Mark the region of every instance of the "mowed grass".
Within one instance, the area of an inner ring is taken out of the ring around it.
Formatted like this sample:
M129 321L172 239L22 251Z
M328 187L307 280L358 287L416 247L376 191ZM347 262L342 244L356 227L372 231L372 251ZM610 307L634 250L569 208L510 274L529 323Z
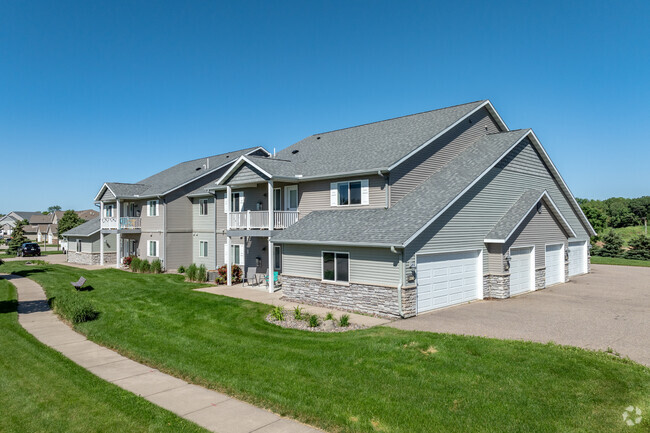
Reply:
M650 261L620 258L616 258L596 256L591 256L591 263L594 264L617 265L629 266L633 266L650 267Z
M617 359L611 355L555 345L404 331L381 327L339 334L322 334L279 328L264 321L270 306L193 291L197 285L184 282L182 276L132 274L112 269L89 271L55 265L35 266L7 263L0 271L15 271L38 281L52 298L72 288L69 283L84 275L93 290L84 293L102 313L98 320L80 325L76 328L97 342L113 348L132 358L198 384L221 391L332 432L630 432L622 419L622 411L631 404L650 414L650 369L631 362ZM648 430L648 418L636 430ZM513 318L513 326L526 317Z
M611 229L615 232L620 235L623 240L625 246L629 246L629 241L641 234L645 233L643 224L638 226L634 226L618 228ZM603 234L609 231L609 229L606 229Z
M15 287L5 280L0 280L0 410L1 415L0 432L110 432L205 432L198 427L134 395L98 378L52 349L40 343L23 329L17 322Z

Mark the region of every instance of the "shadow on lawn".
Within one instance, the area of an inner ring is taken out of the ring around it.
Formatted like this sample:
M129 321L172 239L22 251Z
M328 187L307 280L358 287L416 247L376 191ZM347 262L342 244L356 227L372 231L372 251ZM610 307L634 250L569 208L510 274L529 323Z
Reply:
M18 303L16 300L7 300L3 301L0 301L0 314L11 313L13 313L17 311Z

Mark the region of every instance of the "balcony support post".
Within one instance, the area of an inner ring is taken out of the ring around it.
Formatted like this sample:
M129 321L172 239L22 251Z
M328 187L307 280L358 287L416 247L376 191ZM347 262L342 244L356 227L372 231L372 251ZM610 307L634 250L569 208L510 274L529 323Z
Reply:
M230 185L226 185L226 201L224 204L226 211L227 223L226 221L227 230L230 230L231 226L231 215L230 217L232 199L231 198L232 193Z
M268 239L268 261L269 265L268 278L268 289L269 293L274 293L274 265L273 261L274 257L274 247L270 236Z
M121 212L119 200L116 200L116 216L117 220L116 241L116 267L120 269L121 255L121 245L120 224Z
M232 286L232 272L231 241L231 237L227 235L226 242L226 251L227 283L228 286Z
M273 186L273 182L270 178L268 181L268 186L267 201L268 205L269 217L268 228L270 231L274 229L274 203Z
M105 218L104 209L104 203L100 201L100 266L104 266L104 234L102 230L103 223L102 223L104 216Z
M250 230L251 228L251 214L250 210L247 210L246 217L247 223L247 230Z

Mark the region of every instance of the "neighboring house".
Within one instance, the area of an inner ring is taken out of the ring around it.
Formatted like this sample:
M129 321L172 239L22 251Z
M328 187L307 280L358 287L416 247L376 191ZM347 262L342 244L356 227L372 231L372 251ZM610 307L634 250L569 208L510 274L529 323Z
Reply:
M29 221L32 216L37 215L42 215L38 212L13 211L0 219L0 233L4 236L11 236L13 229L18 221L26 220Z
M223 220L223 210L217 209L214 193L206 191L206 187L213 184L240 156L271 156L261 146L242 150L194 160L181 163L136 183L122 183L108 182L103 184L95 198L100 207L99 251L88 247L81 252L98 253L97 263L120 265L124 257L135 256L151 261L159 258L165 269L174 269L181 265L188 265L193 262L205 264L208 268L213 269L224 263L223 252L225 233L216 232L219 211ZM109 250L109 243L114 235L116 250ZM68 255L68 261L78 260L77 255ZM73 251L74 247L70 242L68 250ZM89 236L84 242L93 242Z
M28 222L32 225L37 225L38 227L36 242L42 242L46 239L48 244L59 244L58 233L58 223L65 213L62 211L56 211L48 214L43 214L39 213L31 216ZM99 212L88 208L87 210L75 211L78 216L85 221L91 220L99 216Z
M283 150L274 157L242 155L214 185L205 190L217 194L217 208L226 212L226 262L281 271L283 296L292 300L387 316L406 317L439 308L483 298L503 298L567 281L568 277L589 271L589 237L596 234L532 129L510 131L489 101L481 101L314 135ZM227 192L216 192L225 185Z
M23 226L24 235L28 240L38 242L38 236L39 226L37 225L28 224Z
M100 228L101 222L98 216L62 234L62 246L66 249L68 262L92 265L98 265L100 262ZM104 254L106 258L112 257L114 264L116 251L116 234L108 234L103 237L104 245Z

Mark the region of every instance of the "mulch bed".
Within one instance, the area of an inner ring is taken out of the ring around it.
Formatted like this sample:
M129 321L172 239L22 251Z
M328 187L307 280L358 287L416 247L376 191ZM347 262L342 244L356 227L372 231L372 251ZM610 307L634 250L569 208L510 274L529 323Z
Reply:
M291 312L285 312L285 321L280 321L273 317L272 314L267 315L265 319L268 322L281 327L313 332L344 332L365 329L369 327L367 326L351 323L346 327L339 326L337 321L327 321L332 322L331 325L326 323L320 317L319 326L317 327L310 327L308 320L296 320Z

